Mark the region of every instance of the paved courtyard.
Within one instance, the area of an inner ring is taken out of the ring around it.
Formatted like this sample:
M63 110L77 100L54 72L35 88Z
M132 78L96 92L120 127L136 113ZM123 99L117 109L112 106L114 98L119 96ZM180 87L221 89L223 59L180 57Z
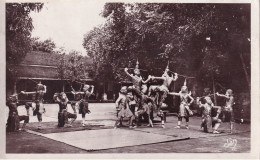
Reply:
M190 117L190 128L188 129L183 128L179 129L175 129L177 122L177 117L170 115L167 116L166 128L162 129L158 119L155 119L155 124L153 128L146 127L146 124L134 129L129 129L126 127L122 127L117 129L113 129L114 124L116 119L115 106L113 103L90 103L90 107L91 113L86 116L87 127L80 126L81 120L80 114L72 127L66 128L57 128L57 120L58 104L45 104L46 112L43 116L43 123L41 131L36 129L38 124L36 117L30 115L30 123L27 127L27 131L21 131L13 133L7 133L6 148L7 153L212 153L210 152L219 153L241 153L250 152L250 124L240 124L236 123L234 127L234 131L231 135L228 130L229 124L224 122L219 129L222 133L218 134L204 133L200 128L201 117ZM25 110L23 106L19 106L19 114L25 114ZM126 126L128 121L123 121ZM68 110L72 112L70 105ZM8 114L8 108L6 112Z

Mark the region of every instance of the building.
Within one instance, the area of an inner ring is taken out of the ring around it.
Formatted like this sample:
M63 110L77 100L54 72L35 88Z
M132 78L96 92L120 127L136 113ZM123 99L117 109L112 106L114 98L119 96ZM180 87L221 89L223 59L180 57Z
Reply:
M71 89L67 79L61 80L59 77L57 64L58 66L59 60L61 55L57 54L38 51L33 51L28 53L24 59L19 65L15 66L15 68L17 71L17 76L16 89L18 94L21 91L34 91L36 85L40 80L42 84L47 85L47 92L45 95L44 99L47 104L53 102L53 97L54 93L64 91L71 100L73 97L71 93ZM95 82L92 78L88 77L81 80L89 84L95 86L95 95L91 96L89 100L96 101L104 101L103 96L105 92L105 102L114 102L115 98L114 89L115 86L113 82ZM31 100L31 97L19 94L19 99L22 101L27 101ZM82 84L75 82L74 81L73 86L75 90L79 90ZM89 66L92 64L92 60L84 56L86 63L85 65ZM7 85L7 92L11 93L14 88Z

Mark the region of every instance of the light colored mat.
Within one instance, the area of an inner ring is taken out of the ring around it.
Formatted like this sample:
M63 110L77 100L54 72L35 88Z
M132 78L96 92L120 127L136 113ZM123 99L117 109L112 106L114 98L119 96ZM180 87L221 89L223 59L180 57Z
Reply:
M71 132L55 133L45 134L41 134L41 136L52 139L56 141L62 142L69 145L86 150L99 150L106 149L123 147L157 143L165 142L169 141L189 139L188 137L184 137L170 136L151 133L141 132L141 131L126 129L103 129L99 130L88 130Z

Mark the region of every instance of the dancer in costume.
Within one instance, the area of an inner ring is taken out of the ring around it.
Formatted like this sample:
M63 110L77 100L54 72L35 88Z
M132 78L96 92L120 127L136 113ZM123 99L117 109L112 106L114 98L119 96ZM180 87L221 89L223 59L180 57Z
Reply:
M157 77L151 76L150 79L155 80L163 80L163 84L159 86L150 86L149 89L148 96L150 96L152 91L155 91L156 90L162 93L162 94L159 101L159 107L161 107L167 97L167 95L169 92L169 88L172 82L177 80L178 78L178 76L176 72L174 78L173 75L169 76L169 62L162 76L161 77Z
M141 91L142 84L144 84L148 82L150 77L145 81L143 79L141 75L140 74L139 63L137 59L135 70L134 68L134 75L129 73L128 70L128 68L125 68L124 70L128 77L129 76L131 78L133 85L134 86L129 87L129 90L133 92L133 94L137 96L138 97L137 101L137 105L139 109L141 106L139 106L141 101L142 92Z
M213 106L215 105L213 104L210 97L207 96L204 98L206 102L207 103L203 104L200 102L201 98L198 97L197 99L197 103L201 109L202 108L203 108L202 113L202 120L201 127L203 128L204 132L211 132L210 129L213 128L212 134L217 134L221 133L216 130L219 128L221 121L219 118L219 116L221 112L221 107L217 106ZM213 117L212 116L212 110L213 108L217 109L217 115Z
M78 109L78 111L80 107L79 106L80 103L82 98L82 95L78 93L82 88L81 87L79 91L77 91L72 87L72 83L70 86L72 90L73 91L71 91L73 95L73 99L74 100L70 101L72 108L75 108L75 110Z
M189 129L189 116L193 114L189 107L192 103L194 100L188 92L188 87L186 85L186 78L184 84L182 87L180 92L178 93L172 92L168 93L171 95L180 96L181 103L180 104L178 118L178 123L176 127L174 128L180 128L182 120L182 118L185 118L186 122L186 128ZM190 102L188 102L188 99L190 99Z
M19 130L24 130L27 123L29 123L29 116L27 115L21 115L19 116L17 108L18 106L18 98L17 94L12 94L14 95L10 95L7 99L6 105L7 105L9 109L9 113L8 117L7 124L6 128L7 132L11 132ZM20 127L20 121L24 121L24 122L21 128Z
M27 108L32 107L33 109L33 116L37 115L37 117L39 122L38 129L42 128L41 127L42 118L42 114L46 111L45 110L43 103L44 100L43 99L44 94L47 92L46 86L42 84L40 83L42 82L39 82L36 87L36 91L32 92L27 92L21 91L22 94L31 95L33 95L35 98L34 103L36 104L34 108L33 103L34 102L28 102L25 104Z
M59 127L63 127L66 123L66 126L71 127L73 122L76 120L77 116L76 110L74 105L73 107L71 104L72 110L73 108L74 113L72 113L68 112L67 107L67 105L69 101L65 93L63 92L62 91L59 95L57 94L54 95L54 97L55 101L59 104L58 121L58 125ZM70 123L69 120L67 119L71 119Z
M230 89L227 90L225 95L221 94L220 95L217 91L216 95L222 97L226 99L226 103L224 107L223 112L226 116L230 117L230 121L229 119L230 125L230 130L231 134L233 130L234 116L233 108L234 102L233 91Z
M85 124L85 117L86 113L90 113L90 111L88 107L88 105L89 97L93 94L94 88L94 87L95 86L91 85L92 86L85 84L83 88L83 92L76 92L72 91L73 94L76 95L74 94L79 94L83 95L83 99L81 99L79 106L79 113L82 114L82 125L84 128ZM91 88L91 91L88 90Z
M125 117L129 118L129 128L134 128L133 123L133 121L135 117L134 115L129 108L129 101L126 95L127 93L127 87L125 86L123 86L120 91L119 97L118 98L115 103L116 104L116 108L119 108L120 110L117 117L118 117L117 121L115 122L115 126L113 127L117 128L119 123L121 126L122 124L122 119Z

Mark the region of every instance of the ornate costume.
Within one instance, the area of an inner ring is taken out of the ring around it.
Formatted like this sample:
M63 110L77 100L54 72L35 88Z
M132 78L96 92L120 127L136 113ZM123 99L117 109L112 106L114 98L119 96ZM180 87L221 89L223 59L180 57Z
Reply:
M17 95L12 95L8 97L6 105L7 105L9 109L9 113L7 123L7 129L6 127L7 132L11 132L19 130L20 126L20 121L24 121L24 123L21 129L24 129L26 124L29 123L29 116L27 115L21 115L19 116L17 108L18 101L17 99Z
M204 132L212 132L216 134L219 133L217 130L220 125L221 121L219 118L219 115L221 111L221 107L215 106L214 105L211 100L210 97L205 97L206 103L204 104L201 103L199 97L197 100L200 108L203 108L202 115L202 122L201 126L204 130ZM217 109L217 115L214 117L212 117L212 109L215 108ZM213 126L213 131L212 129Z

